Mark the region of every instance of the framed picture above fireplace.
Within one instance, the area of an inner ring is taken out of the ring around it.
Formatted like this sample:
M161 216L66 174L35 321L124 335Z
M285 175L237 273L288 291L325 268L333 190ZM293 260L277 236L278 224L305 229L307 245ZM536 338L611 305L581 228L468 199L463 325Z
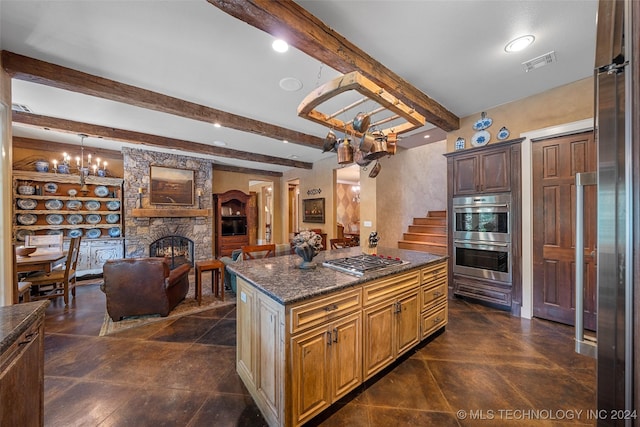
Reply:
M150 187L150 204L179 205L194 205L194 170L172 168L160 166L151 166L150 175L151 182Z

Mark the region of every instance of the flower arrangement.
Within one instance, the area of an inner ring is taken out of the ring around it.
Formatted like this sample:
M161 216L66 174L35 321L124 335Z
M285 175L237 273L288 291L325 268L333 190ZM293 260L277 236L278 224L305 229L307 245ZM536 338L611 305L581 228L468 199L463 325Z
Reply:
M322 237L314 232L312 231L302 231L296 235L293 239L294 250L296 254L303 258L303 262L299 267L304 269L309 268L313 268L316 266L311 261L319 252L322 248Z

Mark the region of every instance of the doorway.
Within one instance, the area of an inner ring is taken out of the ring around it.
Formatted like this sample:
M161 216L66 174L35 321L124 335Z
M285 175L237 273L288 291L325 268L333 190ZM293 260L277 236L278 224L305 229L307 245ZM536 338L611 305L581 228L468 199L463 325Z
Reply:
M288 205L288 223L289 239L292 239L295 234L299 232L299 180L297 179L288 182L288 191L287 195Z
M578 172L596 172L596 146L593 131L541 140L532 143L533 207L533 316L570 325L575 323L575 217L576 197L575 176ZM588 186L584 192L585 212L584 225L585 280L584 289L584 322L586 329L596 330L596 258L596 186Z
M335 220L334 229L338 238L355 238L359 239L360 211L360 167L357 165L350 166L336 169L335 202Z
M250 194L255 198L255 216L254 220L255 228L255 242L258 244L272 243L273 196L273 181L250 180L249 183Z

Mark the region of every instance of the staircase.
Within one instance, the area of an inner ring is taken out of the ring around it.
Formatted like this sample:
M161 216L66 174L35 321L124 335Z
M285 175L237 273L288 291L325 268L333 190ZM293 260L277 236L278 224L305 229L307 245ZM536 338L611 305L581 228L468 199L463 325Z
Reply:
M427 252L439 255L448 255L447 243L448 239L447 232L447 222L446 211L429 211L426 218L413 218L413 224L408 226L408 232L403 234L403 240L398 241L398 248Z

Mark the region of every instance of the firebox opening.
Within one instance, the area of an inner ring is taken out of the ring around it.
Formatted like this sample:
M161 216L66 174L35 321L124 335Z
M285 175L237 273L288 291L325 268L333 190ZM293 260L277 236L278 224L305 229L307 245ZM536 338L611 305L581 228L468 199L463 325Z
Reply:
M194 264L194 242L186 237L180 236L167 236L157 240L150 244L149 249L149 257L166 257L170 259L170 268L173 269L183 264L190 264L193 268Z

